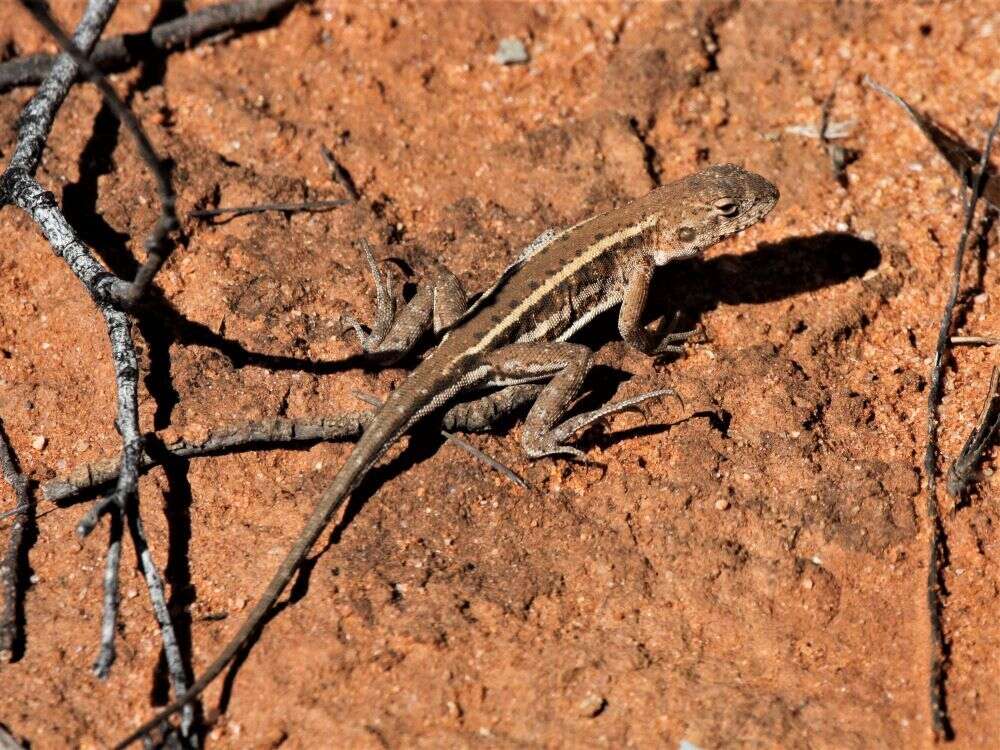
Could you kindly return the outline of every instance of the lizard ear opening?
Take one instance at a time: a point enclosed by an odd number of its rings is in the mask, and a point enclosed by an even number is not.
[[[692,242],[696,237],[696,233],[693,228],[686,226],[682,226],[677,231],[677,238],[684,243]]]

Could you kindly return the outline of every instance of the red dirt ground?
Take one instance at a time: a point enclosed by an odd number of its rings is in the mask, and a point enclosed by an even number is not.
[[[270,622],[219,703],[221,682],[205,695],[210,747],[677,747],[910,747],[928,742],[925,514],[919,467],[924,446],[926,379],[962,211],[957,179],[901,111],[860,84],[866,72],[977,145],[1000,103],[1000,5],[994,0],[949,4],[897,3],[350,4],[319,0],[293,9],[277,26],[169,56],[164,67],[113,76],[161,151],[174,160],[180,208],[342,196],[319,152],[326,143],[349,170],[364,197],[360,206],[316,214],[248,216],[217,225],[186,221],[187,240],[157,279],[165,304],[136,328],[144,370],[143,427],[193,430],[279,414],[300,416],[360,408],[352,389],[385,395],[404,375],[317,368],[355,353],[337,321],[349,309],[370,315],[371,288],[355,242],[367,236],[381,256],[435,253],[474,291],[487,285],[525,243],[547,227],[568,225],[710,163],[737,161],[775,181],[783,197],[767,222],[662,277],[653,306],[705,331],[676,361],[658,366],[615,341],[610,323],[591,335],[604,365],[591,382],[624,396],[670,384],[684,397],[651,406],[649,430],[632,414],[580,438],[601,468],[522,458],[517,424],[507,434],[471,438],[531,481],[524,492],[428,432],[373,474],[354,516],[312,569],[307,592]],[[72,531],[85,506],[42,506],[31,559],[24,655],[0,670],[0,722],[35,748],[106,746],[147,717],[166,697],[157,631],[131,551],[125,555],[118,662],[104,683],[89,673],[98,637],[104,532],[80,542]],[[144,477],[140,500],[156,559],[167,572],[172,609],[196,675],[233,633],[349,448],[332,444],[204,459]],[[23,467],[38,482],[115,451],[112,369],[103,324],[84,291],[22,213],[0,211],[0,414]],[[1000,555],[996,477],[988,464],[977,498],[945,519],[950,549],[945,627],[952,646],[946,696],[959,748],[988,747],[1000,736]],[[127,274],[157,213],[151,179],[92,86],[74,88],[55,125],[38,177],[60,198],[80,234],[115,269]],[[948,370],[941,447],[954,457],[977,415],[997,351],[962,347]],[[970,335],[1000,334],[996,234],[990,250],[967,267],[967,287],[986,269],[960,331]],[[820,142],[785,130],[818,122],[823,101],[835,90],[831,119],[855,123],[843,145],[860,152],[841,187]],[[10,56],[54,47],[22,13],[5,6],[0,45]],[[31,90],[0,96],[0,156],[9,157],[18,115]],[[146,29],[157,3],[124,3],[108,33]],[[504,67],[491,60],[500,38],[523,40],[531,62]],[[65,26],[77,19],[83,0],[54,3]]]

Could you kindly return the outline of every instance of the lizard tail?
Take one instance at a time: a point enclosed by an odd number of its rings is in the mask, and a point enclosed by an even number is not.
[[[397,409],[386,409],[384,406],[354,448],[344,465],[324,492],[298,539],[285,558],[240,628],[218,656],[184,694],[168,705],[117,744],[114,750],[121,750],[141,738],[192,701],[225,669],[256,632],[324,529],[354,488],[360,483],[369,468],[402,432],[409,420]],[[390,403],[397,400],[406,383],[390,397]]]

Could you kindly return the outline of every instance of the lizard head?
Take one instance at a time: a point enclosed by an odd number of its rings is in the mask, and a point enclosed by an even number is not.
[[[659,189],[662,193],[662,206],[655,235],[653,257],[655,264],[662,265],[676,259],[691,257],[727,237],[739,232],[763,219],[775,205],[779,197],[778,188],[759,175],[732,164],[714,166]]]

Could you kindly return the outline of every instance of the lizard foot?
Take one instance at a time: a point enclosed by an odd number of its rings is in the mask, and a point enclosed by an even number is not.
[[[341,315],[340,320],[345,332],[353,331],[364,351],[370,354],[377,350],[385,338],[395,320],[396,306],[388,274],[381,271],[368,242],[363,240],[362,247],[368,268],[373,278],[376,295],[375,325],[370,330],[350,314]]]
[[[607,404],[600,408],[580,414],[565,421],[543,434],[530,445],[525,447],[529,456],[533,458],[556,455],[567,455],[581,460],[585,459],[585,453],[562,442],[585,427],[609,415],[625,411],[642,411],[637,408],[639,404],[651,399],[678,395],[671,388],[652,391],[624,400]]]

